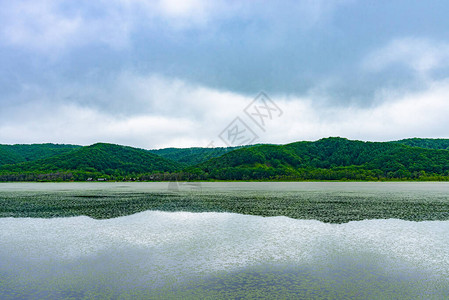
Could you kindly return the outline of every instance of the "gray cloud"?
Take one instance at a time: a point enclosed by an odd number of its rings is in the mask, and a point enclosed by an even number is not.
[[[365,128],[363,119],[356,117],[350,122],[340,119],[338,124],[326,117],[338,113],[349,119],[351,110],[368,118],[373,111],[387,113],[386,109],[395,103],[419,106],[419,102],[401,101],[407,95],[407,99],[423,99],[416,95],[427,95],[441,106],[441,97],[432,94],[436,86],[444,86],[449,76],[446,31],[449,22],[444,14],[438,13],[448,7],[436,1],[426,5],[404,1],[380,1],[370,6],[359,1],[256,1],[250,2],[190,0],[178,2],[173,0],[147,1],[128,0],[68,2],[57,0],[3,2],[0,14],[0,102],[0,143],[51,141],[64,141],[84,144],[106,139],[111,141],[147,147],[205,144],[227,125],[260,90],[264,90],[291,109],[306,109],[313,118],[292,122],[298,127],[286,129],[280,125],[273,126],[280,131],[266,136],[266,141],[286,142],[306,138],[310,139],[333,135],[380,139],[385,133],[381,126]],[[400,128],[389,136],[398,137],[421,134],[432,135],[432,129],[440,135],[445,133],[429,125],[430,115],[422,119],[424,130],[399,122]],[[370,119],[374,123],[380,123],[383,117],[378,113],[378,120]],[[399,115],[393,114],[386,119],[396,120]],[[360,128],[360,133],[353,132],[351,127]],[[412,20],[421,20],[418,27]],[[236,106],[225,105],[228,100]],[[54,135],[51,128],[59,128]],[[167,126],[170,121],[177,126]]]

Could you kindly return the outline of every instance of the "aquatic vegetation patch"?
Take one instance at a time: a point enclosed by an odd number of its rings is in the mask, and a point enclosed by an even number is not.
[[[190,190],[172,191],[137,191],[100,189],[102,190],[34,191],[0,191],[0,217],[26,217],[45,218],[64,217],[84,215],[98,219],[105,219],[128,215],[147,210],[203,212],[228,212],[269,217],[270,216],[284,216],[297,219],[314,219],[331,223],[342,223],[359,220],[370,219],[388,219],[392,218],[415,221],[434,220],[449,220],[449,197],[446,193],[418,192],[385,192],[381,190],[376,192],[335,190],[311,191],[265,191],[243,190],[204,190],[194,191]]]

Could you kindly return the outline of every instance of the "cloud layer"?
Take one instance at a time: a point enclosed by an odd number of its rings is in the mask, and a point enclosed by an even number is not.
[[[58,0],[1,2],[0,24],[0,143],[24,143],[47,142],[86,144],[102,141],[151,148],[170,146],[207,146],[212,140],[216,146],[222,144],[218,135],[238,116],[252,128],[251,122],[242,111],[262,89],[284,110],[283,117],[269,121],[265,132],[256,126],[254,130],[260,138],[258,142],[283,143],[332,136],[341,136],[366,140],[386,140],[417,136],[426,137],[448,137],[447,126],[449,75],[449,42],[444,34],[449,22],[440,12],[449,7],[437,2],[425,5],[400,0],[393,3],[381,1],[370,6],[354,1],[310,1],[250,2],[189,0],[185,1],[162,0],[158,1],[122,0],[68,3]],[[420,26],[415,25],[411,20],[419,20]],[[399,18],[395,11],[403,11]]]
[[[342,136],[355,139],[368,140],[391,140],[414,136],[441,137],[447,136],[446,130],[449,126],[449,102],[447,98],[449,91],[449,80],[434,82],[420,92],[405,92],[401,90],[385,90],[379,95],[383,100],[381,104],[370,107],[346,106],[330,106],[307,97],[285,96],[272,97],[273,101],[282,109],[283,113],[281,117],[264,118],[266,125],[263,132],[245,113],[244,109],[253,102],[253,97],[193,85],[181,80],[174,80],[155,76],[137,77],[125,72],[110,85],[115,87],[107,91],[98,91],[95,86],[88,86],[80,97],[91,101],[80,102],[78,98],[74,100],[53,101],[52,94],[63,94],[67,91],[79,90],[79,86],[71,86],[55,91],[41,91],[42,98],[25,105],[10,106],[2,111],[2,123],[0,127],[0,139],[6,143],[14,143],[19,137],[22,143],[35,143],[43,141],[55,141],[65,143],[88,144],[104,141],[137,146],[145,148],[201,146],[205,147],[212,141],[216,147],[225,145],[218,136],[236,117],[240,117],[260,138],[256,142],[273,143],[285,143],[300,140],[313,140],[329,136]],[[120,100],[123,96],[127,96],[125,106]]]

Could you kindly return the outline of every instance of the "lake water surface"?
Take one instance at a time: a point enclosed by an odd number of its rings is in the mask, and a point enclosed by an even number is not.
[[[229,213],[205,212],[199,213],[181,212],[145,211],[135,214],[111,219],[97,220],[84,216],[61,218],[0,218],[0,299],[81,298],[115,299],[162,298],[300,298],[413,299],[417,298],[446,299],[449,294],[449,221],[426,221],[418,222],[395,219],[381,219],[354,221],[342,224],[331,224],[313,220],[292,219],[282,216],[266,217]],[[180,185],[179,190],[205,191],[268,192],[347,193],[392,195],[396,197],[437,197],[441,202],[448,193],[448,184],[418,183],[378,184],[374,183],[203,183],[199,186]],[[167,190],[167,183],[143,184],[113,183],[69,184],[0,184],[1,193],[24,192],[75,191],[122,190],[146,192]]]

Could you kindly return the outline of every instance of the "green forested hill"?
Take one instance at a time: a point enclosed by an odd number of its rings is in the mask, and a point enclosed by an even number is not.
[[[54,144],[48,143],[46,144],[27,144],[5,145],[0,145],[0,166],[7,164],[12,164],[30,161],[46,158],[57,155],[65,153],[81,148],[81,146],[76,145]]]
[[[42,173],[55,172],[77,171],[86,173],[112,175],[120,176],[132,174],[137,174],[153,172],[173,172],[179,169],[177,164],[164,158],[158,156],[145,150],[112,144],[99,143],[89,146],[83,147],[68,153],[34,161],[12,165],[5,165],[0,168],[0,173],[11,172],[17,173],[30,172]]]
[[[410,138],[392,142],[393,143],[397,143],[415,147],[418,147],[430,149],[440,149],[449,150],[449,139],[434,139],[414,138]]]
[[[186,166],[191,166],[199,164],[213,158],[218,157],[233,150],[249,146],[242,146],[238,147],[228,147],[206,148],[195,147],[189,148],[167,148],[155,150],[149,150],[153,153],[163,157],[180,163]]]
[[[119,180],[132,178],[143,180],[168,180],[176,178],[180,180],[400,180],[449,180],[449,150],[426,148],[443,148],[446,140],[412,139],[393,142],[371,142],[353,141],[342,138],[327,138],[312,142],[297,142],[285,145],[259,145],[230,148],[196,148],[182,149],[170,148],[152,151],[117,145],[101,143],[83,147],[79,146],[44,144],[36,148],[19,146],[0,146],[0,181],[11,180],[85,180],[90,177],[97,178],[103,177],[113,180]],[[59,151],[65,152],[61,154],[51,154]]]
[[[449,176],[449,150],[436,150],[412,147],[396,143],[389,143],[352,141],[341,138],[327,138],[314,142],[300,142],[284,145],[262,145],[236,150],[189,169],[193,173],[210,178],[221,179],[273,179],[277,178],[306,179],[348,179],[375,180],[385,178],[405,178],[414,179],[432,176]]]
[[[180,163],[186,166],[193,166],[207,161],[214,158],[219,157],[227,153],[237,149],[257,146],[261,145],[252,145],[248,146],[233,147],[213,148],[202,148],[198,147],[188,148],[168,148],[153,150],[149,151],[163,157]],[[431,139],[413,138],[411,139],[405,139],[391,142],[389,143],[401,144],[409,146],[418,147],[429,149],[449,149],[449,139]]]
[[[7,146],[1,145],[0,146],[0,166],[4,165],[5,164],[12,164],[17,163],[23,161],[23,159],[18,155],[10,150]]]

